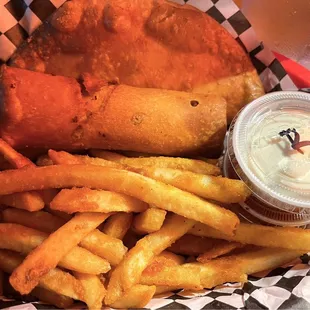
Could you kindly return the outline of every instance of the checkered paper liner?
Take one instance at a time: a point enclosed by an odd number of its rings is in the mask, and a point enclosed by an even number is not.
[[[181,4],[186,3],[192,5],[205,12],[212,17],[228,30],[231,34],[244,48],[249,54],[253,63],[257,70],[267,92],[279,90],[295,90],[296,87],[283,68],[271,51],[264,47],[262,43],[258,40],[253,29],[248,21],[232,0],[171,0]],[[59,7],[67,0],[0,0],[0,64],[8,60],[22,41],[26,39],[39,25]]]
[[[291,266],[280,268],[254,276],[250,276],[247,284],[242,285],[238,283],[229,284],[209,290],[194,293],[184,291],[162,295],[153,299],[145,308],[150,309],[191,309],[195,310],[208,309],[310,309],[310,275],[309,256],[305,254],[298,263]],[[253,29],[248,21],[232,0],[172,0],[181,4],[186,3],[192,5],[205,12],[216,20],[231,33],[236,40],[249,54],[253,63],[257,70],[267,92],[279,90],[296,90],[296,87],[281,65],[275,58],[272,52],[265,47],[257,38]],[[6,62],[14,52],[17,46],[31,34],[41,23],[67,0],[0,0],[0,64]],[[13,310],[51,309],[54,307],[38,302],[29,303],[18,300],[8,299],[7,297],[0,297],[0,309],[9,307]]]

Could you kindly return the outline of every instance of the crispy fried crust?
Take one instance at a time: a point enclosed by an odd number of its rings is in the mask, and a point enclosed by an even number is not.
[[[139,213],[147,210],[148,204],[129,196],[121,194],[108,191],[100,191],[92,190],[88,188],[74,188],[72,189],[64,189],[55,197],[51,203],[51,209],[65,212],[71,214],[78,212],[96,212],[100,213],[117,212],[134,212]]]
[[[31,38],[20,47],[12,58],[11,65],[37,71],[73,77],[77,77],[86,72],[108,81],[114,81],[137,87],[147,87],[186,91],[200,90],[206,93],[215,90],[229,99],[228,115],[230,120],[237,110],[251,100],[263,94],[262,84],[247,54],[228,32],[209,16],[188,6],[184,7],[161,0],[128,1],[124,0],[76,0],[67,2],[59,9],[33,34]]]
[[[238,242],[245,244],[250,244],[263,247],[280,248],[291,250],[303,250],[307,253],[310,249],[310,231],[301,228],[289,227],[277,227],[258,225],[256,224],[240,223],[236,229],[234,235],[228,236],[208,226],[197,223],[189,233],[194,235]]]
[[[76,79],[37,73],[20,69],[3,66],[2,73],[0,77],[0,101],[4,101],[0,132],[4,140],[16,148],[29,147],[36,147],[60,149],[79,149],[98,148],[141,151],[171,155],[203,153],[208,154],[218,154],[221,150],[226,128],[226,103],[224,99],[213,95],[205,95],[154,89],[138,88],[122,85],[108,85],[102,86],[98,80],[99,91],[93,92],[95,81],[89,79],[83,84],[79,84]]]

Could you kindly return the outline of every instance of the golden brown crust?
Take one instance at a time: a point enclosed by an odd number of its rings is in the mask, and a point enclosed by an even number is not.
[[[214,82],[204,85],[193,88],[193,93],[211,94],[215,93],[220,96],[226,99],[228,108],[227,113],[228,123],[230,123],[236,115],[243,107],[245,104],[250,102],[264,94],[262,83],[258,77],[257,73],[254,69],[253,71],[244,73],[231,77],[220,79]]]
[[[192,91],[198,88],[202,90],[209,84],[222,79],[232,79],[236,76],[242,77],[238,88],[228,87],[229,92],[237,93],[229,102],[229,115],[234,115],[237,109],[248,103],[251,97],[255,98],[264,92],[258,76],[248,56],[238,43],[231,37],[229,33],[214,20],[206,14],[187,6],[183,7],[163,0],[128,0],[77,0],[66,2],[51,18],[34,33],[30,40],[21,46],[12,58],[11,62],[13,66],[32,70],[77,78],[83,73],[89,73],[95,76],[108,81],[115,81],[132,86],[187,91]],[[252,75],[251,83],[258,87],[249,97],[244,96],[247,73]]]
[[[3,66],[0,86],[3,90],[4,113],[2,115],[0,133],[6,141],[16,148],[31,147],[62,149],[84,149],[93,148],[127,150],[157,154],[172,155],[205,153],[209,155],[218,154],[221,150],[226,128],[226,101],[220,97],[181,92],[144,88],[138,88],[122,85],[111,85],[101,86],[100,90],[91,94],[85,93],[84,88],[75,79],[71,78],[47,75],[26,70]],[[99,85],[96,80],[93,84],[89,79],[87,85]],[[19,110],[17,114],[10,111]]]

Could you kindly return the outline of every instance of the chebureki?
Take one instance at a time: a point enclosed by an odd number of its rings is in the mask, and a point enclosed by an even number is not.
[[[208,15],[188,6],[182,6],[163,0],[104,0],[100,1],[90,0],[76,0],[67,2],[50,17],[16,52],[11,61],[11,66],[53,74],[77,78],[85,72],[101,79],[137,87],[143,87],[185,91],[204,94],[215,93],[224,96],[228,103],[227,113],[229,122],[243,106],[264,93],[261,82],[247,54],[226,30]]]

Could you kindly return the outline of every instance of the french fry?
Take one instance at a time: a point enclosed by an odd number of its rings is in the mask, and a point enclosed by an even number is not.
[[[133,223],[133,230],[139,234],[146,234],[154,232],[159,230],[162,226],[164,222],[167,212],[163,210],[156,208],[151,207],[145,211],[135,216]]]
[[[221,174],[220,168],[216,167],[218,163],[218,159],[197,158],[197,159],[178,158],[168,157],[163,157],[159,156],[155,157],[151,154],[142,153],[134,152],[122,152],[128,155],[128,157],[121,154],[109,151],[95,149],[91,149],[90,154],[94,157],[98,157],[103,159],[117,162],[131,166],[137,168],[148,166],[154,166],[160,168],[169,168],[192,171],[192,172],[211,175],[216,175],[216,176]]]
[[[142,152],[132,151],[122,151],[121,154],[127,157],[132,157],[136,158],[141,157],[152,157],[156,154],[151,154]]]
[[[211,249],[206,252],[205,252],[197,257],[197,261],[201,263],[206,263],[210,260],[229,253],[234,250],[238,248],[245,246],[240,243],[221,240],[222,242],[219,243],[214,245]]]
[[[22,294],[27,294],[38,284],[41,277],[57,266],[62,257],[68,253],[73,248],[80,243],[80,241],[110,216],[110,214],[86,213],[78,214],[63,226],[53,233],[28,255],[24,261],[15,269],[10,278],[10,282],[14,289],[15,289]],[[53,256],[49,254],[53,252]]]
[[[76,156],[64,151],[59,151],[49,150],[48,153],[49,158],[52,160],[53,164],[57,165],[68,164],[74,165],[77,164],[82,164],[83,162],[81,158],[79,158]]]
[[[0,195],[5,195],[25,191],[52,188],[87,187],[95,189],[110,190],[131,196],[162,209],[173,212],[187,218],[196,220],[228,234],[233,234],[236,227],[240,222],[236,214],[217,205],[206,201],[189,193],[173,187],[132,172],[128,171],[105,167],[86,165],[54,165],[45,167],[31,168],[31,172],[27,169],[6,171],[0,172]],[[7,182],[7,180],[14,180],[14,182]]]
[[[226,282],[242,282],[246,281],[246,276],[254,273],[278,267],[286,263],[291,261],[298,256],[302,255],[303,251],[292,251],[284,249],[261,248],[254,250],[245,252],[237,255],[227,256],[213,260],[212,260],[205,264],[194,263],[189,265],[198,265],[201,269],[201,282],[204,288],[211,288]]]
[[[209,261],[205,264],[191,263],[179,266],[167,267],[165,266],[155,272],[151,273],[143,272],[142,274],[141,283],[150,284],[155,284],[159,286],[170,286],[175,289],[178,288],[187,288],[184,281],[188,281],[189,289],[199,289],[199,286],[190,287],[191,284],[198,283],[197,277],[192,283],[189,280],[195,276],[199,275],[201,287],[208,288],[212,288],[220,284],[228,282],[246,282],[247,278],[247,274],[251,274],[268,269],[274,268],[288,262],[302,254],[304,252],[298,251],[289,251],[282,249],[268,249],[264,248],[245,252],[240,254],[225,257]]]
[[[126,157],[133,158],[131,157],[138,158],[142,158],[153,157],[157,155],[155,154],[150,154],[141,152],[127,151],[123,151],[120,153]],[[197,157],[193,157],[194,160],[198,160],[203,161],[209,164],[214,165],[218,165],[218,159],[209,159],[204,157],[198,156]],[[100,157],[99,155],[98,157]]]
[[[160,269],[150,272],[150,269],[146,269],[142,274],[140,281],[141,284],[148,285],[165,286],[169,286],[187,289],[191,289],[198,290],[203,288],[200,281],[200,268],[195,266],[191,267],[191,266],[187,267],[186,265],[176,266],[167,266],[163,265]]]
[[[53,165],[53,162],[48,155],[43,155],[41,156],[37,159],[36,164],[38,166],[48,166]]]
[[[120,212],[114,215],[113,215],[104,223],[103,227],[102,232],[109,236],[122,240],[131,226],[133,218],[133,214],[131,213],[126,213]]]
[[[13,207],[30,211],[36,211],[40,210],[44,208],[44,202],[40,194],[35,192],[30,192],[26,193],[21,193],[13,194],[5,197],[0,197],[0,203]],[[26,157],[16,151],[8,144],[4,140],[0,139],[0,152],[4,157],[14,168],[18,169],[26,167],[35,167],[34,163]]]
[[[95,230],[88,235],[80,242],[80,246],[88,250],[96,255],[105,259],[113,266],[118,265],[122,260],[127,252],[127,248],[126,248],[121,240],[114,238],[103,233],[98,230]]]
[[[203,161],[212,165],[218,166],[217,165],[219,164],[219,160],[217,159],[211,159],[199,156],[198,157],[194,157],[197,159]]]
[[[169,251],[163,251],[153,259],[151,263],[144,269],[144,272],[148,272],[147,270],[155,272],[159,268],[165,266],[167,267],[180,265],[184,263],[185,262],[185,258],[183,256],[177,255]]]
[[[68,309],[74,303],[73,299],[63,295],[58,294],[54,292],[37,286],[37,288],[36,286],[30,294],[36,297],[40,300],[48,304],[53,305],[61,309]]]
[[[78,280],[70,274],[57,268],[56,268],[51,270],[45,275],[41,277],[38,286],[62,295],[78,300],[84,301],[85,298],[84,293],[84,289],[82,285],[79,280]],[[11,251],[4,250],[0,250],[0,269],[7,273],[11,274],[23,261],[23,257],[16,253]]]
[[[26,210],[31,212],[40,210],[44,208],[44,201],[43,201],[41,196],[36,192],[24,192],[22,193],[16,193],[8,195],[0,196],[0,204],[6,205],[7,206]]]
[[[166,268],[169,267],[178,266],[184,263],[185,260],[184,257],[174,254],[168,251],[164,251],[154,258],[150,264],[145,268],[142,274],[140,281],[141,283],[146,282],[151,283],[150,279],[154,282],[154,286],[156,282],[160,280],[158,278],[154,279],[154,275],[155,276]],[[162,277],[160,281],[164,280],[162,279]],[[180,288],[179,286],[176,288]]]
[[[42,287],[55,292],[59,294],[67,296],[77,300],[85,301],[85,293],[83,287],[79,281],[69,273],[56,268],[49,271],[46,275],[41,277],[39,283]]]
[[[219,162],[218,159],[206,159],[204,160],[207,164],[208,163],[212,165],[216,165],[214,166],[218,165]]]
[[[201,271],[200,272],[200,279],[202,288],[210,289],[228,282],[239,282],[243,283],[247,282],[247,274],[243,272],[240,268],[235,267],[231,267],[230,263],[227,267],[225,263],[218,263],[210,266],[208,265],[204,265],[200,266]],[[191,266],[196,263],[194,263],[187,264]]]
[[[88,250],[94,254],[109,261],[109,263],[113,266],[117,265],[123,258],[127,250],[122,241],[120,240],[106,235],[97,230],[94,230],[89,234],[80,242],[80,246]],[[55,216],[46,212],[41,211],[37,212],[29,212],[21,210],[9,209],[3,210],[3,221],[7,223],[15,223],[41,231],[48,233],[54,232],[67,222],[63,219]]]
[[[109,305],[113,308],[126,309],[132,309],[130,308],[136,309],[143,308],[147,305],[154,295],[156,290],[156,286],[147,286],[139,284],[137,284],[125,293],[122,297],[112,304]]]
[[[19,210],[11,208],[9,208],[2,211],[3,221],[7,223],[13,223],[22,225],[31,228],[38,230],[43,232],[50,233],[58,229],[66,223],[66,221],[53,215],[43,211],[31,212],[23,210]]]
[[[76,188],[72,189],[63,189],[53,200],[50,205],[51,209],[65,212],[70,214],[78,212],[100,212],[104,213],[115,212],[143,212],[148,208],[148,204],[130,196],[118,193],[108,191],[98,190],[92,190],[88,188]]]
[[[240,223],[233,236],[229,236],[207,226],[197,223],[191,230],[189,233],[195,235],[221,239],[238,242],[245,244],[251,244],[264,247],[270,247],[277,248],[279,247],[292,250],[304,250],[305,253],[310,250],[310,231],[301,228],[281,227],[277,227],[258,225],[254,224]]]
[[[210,199],[224,203],[237,203],[245,201],[250,196],[251,192],[244,182],[237,180],[194,173],[189,171],[184,171],[175,169],[151,167],[146,167],[133,170],[147,177],[169,184],[178,188],[192,193],[204,198]]]
[[[64,151],[60,151],[58,152],[53,150],[49,150],[48,153],[49,157],[50,157],[54,164],[58,165],[69,164],[73,165],[76,164],[84,164],[100,166],[112,168],[123,169],[124,167],[123,165],[116,162],[109,161],[101,158],[95,158],[84,155],[73,155]]]
[[[202,290],[200,289],[206,288],[210,289],[218,285],[228,282],[247,282],[247,275],[242,270],[239,265],[235,266],[229,261],[217,262],[211,261],[211,264],[202,264],[195,262],[182,265],[181,266],[165,267],[152,276],[153,275],[143,275],[141,279],[141,283],[158,283],[159,289],[157,293],[179,289]]]
[[[244,273],[250,275],[262,271],[276,268],[290,262],[296,258],[304,254],[304,251],[296,250],[291,250],[276,248],[260,248],[248,251],[239,254],[230,256],[223,257],[213,261],[224,262],[228,260],[233,267],[233,262],[234,260],[242,267],[240,267]]]
[[[263,248],[261,249],[257,249],[239,254],[216,259],[209,261],[205,264],[195,263],[190,263],[180,266],[184,268],[197,268],[197,273],[200,269],[200,276],[201,286],[209,289],[221,284],[228,282],[247,282],[247,275],[268,269],[271,269],[282,265],[301,255],[302,251],[290,251],[283,249],[273,249]]]
[[[22,168],[26,166],[35,166],[33,162],[16,151],[8,144],[4,141],[5,140],[0,139],[0,152],[4,157],[14,168],[18,169]]]
[[[135,168],[142,168],[146,167],[161,168],[176,169],[184,171],[190,171],[194,173],[217,176],[221,174],[221,171],[219,167],[212,165],[200,160],[182,158],[164,157],[158,156],[156,157],[124,158],[116,160],[118,162],[125,165]]]
[[[48,234],[17,224],[6,224],[0,223],[0,249],[12,250],[26,255],[41,244],[48,236]],[[83,248],[76,246],[70,250],[67,254],[62,257],[58,264],[58,266],[71,270],[87,273],[94,274],[106,273],[110,270],[110,266],[108,262]]]
[[[127,157],[125,156],[115,152],[102,150],[100,149],[91,149],[89,152],[91,156],[100,158],[111,161],[117,161],[122,159]]]
[[[168,286],[174,289],[178,289],[182,288],[194,290],[205,288],[211,288],[227,282],[245,282],[247,278],[246,274],[248,270],[244,263],[247,262],[247,258],[241,255],[236,256],[226,257],[223,259],[213,260],[206,264],[190,263],[179,266],[171,266],[171,267],[163,265],[156,270],[150,270],[146,269],[142,274],[141,283],[150,285],[154,284],[158,286]]]
[[[174,243],[168,250],[174,253],[178,254],[187,255],[191,255],[196,256],[210,250],[211,249],[217,244],[218,240],[190,235],[189,236],[188,234],[183,236]]]
[[[149,264],[156,255],[158,255],[189,230],[190,230],[193,224],[193,221],[174,214],[168,216],[162,228],[158,231],[146,236],[137,242],[137,244],[128,252],[123,260],[115,269],[112,274],[109,284],[105,301],[108,305],[112,304],[120,298],[126,291],[139,282],[141,276],[143,271]]]
[[[87,305],[89,310],[97,310],[102,308],[103,299],[106,293],[106,290],[104,286],[100,280],[98,276],[94,275],[84,274],[76,272],[74,272],[74,276],[79,280],[84,288],[85,294],[85,301]]]

